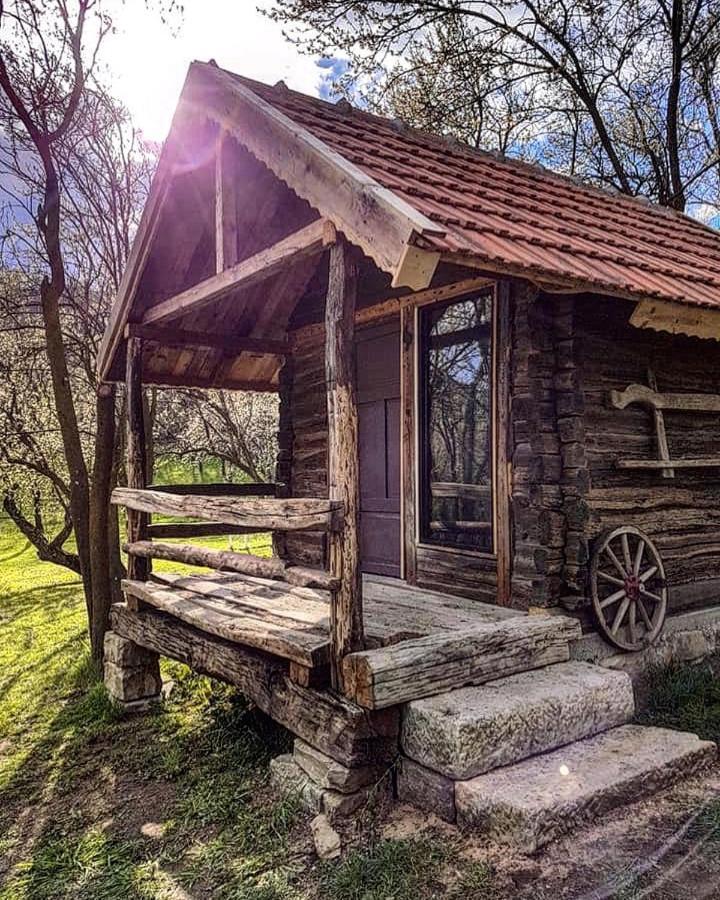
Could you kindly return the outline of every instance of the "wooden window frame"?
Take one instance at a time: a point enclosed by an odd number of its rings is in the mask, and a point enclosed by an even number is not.
[[[414,495],[415,543],[417,547],[495,561],[498,555],[498,463],[501,455],[498,451],[498,368],[497,361],[498,339],[498,306],[497,285],[490,285],[435,302],[419,304],[414,308],[414,400],[413,407],[415,450],[415,486]],[[426,381],[423,369],[424,350],[421,315],[428,306],[448,306],[485,295],[490,301],[491,326],[490,349],[491,358],[490,375],[491,380],[490,391],[490,445],[491,530],[492,550],[485,550],[449,543],[435,543],[423,538],[424,505],[426,501],[423,480],[427,466],[426,425]]]

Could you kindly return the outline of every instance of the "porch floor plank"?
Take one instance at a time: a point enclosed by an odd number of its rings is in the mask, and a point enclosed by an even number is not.
[[[125,581],[124,590],[144,603],[206,632],[241,645],[261,650],[310,669],[319,669],[329,663],[330,592],[323,589],[298,586],[275,580],[232,572],[209,572],[196,574],[170,572],[154,573],[150,582]],[[380,648],[434,635],[448,635],[481,625],[492,625],[523,614],[517,612],[420,588],[378,576],[365,576],[363,585],[365,630],[368,649]]]

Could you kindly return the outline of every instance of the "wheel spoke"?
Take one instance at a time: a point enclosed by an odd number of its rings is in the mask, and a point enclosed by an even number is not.
[[[619,608],[613,621],[611,628],[611,633],[616,634],[623,621],[631,602],[630,598],[626,596]]]
[[[645,542],[643,539],[639,539],[639,542],[637,546],[633,569],[633,574],[637,576],[639,575],[643,556],[645,548]]]
[[[627,595],[624,588],[610,595],[599,603],[600,609],[604,609],[609,606],[620,600]]]
[[[594,543],[591,561],[589,591],[594,616],[599,631],[608,642],[621,650],[632,651],[649,645],[656,640],[662,630],[667,611],[667,584],[662,557],[652,538],[634,526],[627,525],[613,528],[601,533]]]
[[[628,574],[623,567],[618,558],[609,545],[605,549],[607,554],[618,571],[623,579],[626,579]]]
[[[623,532],[621,536],[621,544],[626,571],[630,574],[632,565],[628,536],[626,532]]]
[[[653,630],[653,625],[641,597],[640,597],[637,602],[637,606],[644,621],[647,629],[649,632]]]
[[[636,603],[631,603],[629,609],[629,616],[628,620],[630,639],[631,643],[635,643],[637,639],[637,633],[636,616],[637,612],[636,607]]]
[[[597,575],[600,578],[612,584],[620,587],[624,587],[624,582],[620,579],[605,572],[598,570]]]
[[[639,576],[640,582],[644,583],[654,576],[658,571],[658,565],[653,565],[645,572]]]

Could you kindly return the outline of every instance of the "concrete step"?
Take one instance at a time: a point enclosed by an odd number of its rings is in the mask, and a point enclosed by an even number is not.
[[[404,709],[401,738],[404,754],[426,767],[454,779],[467,779],[498,767],[510,765],[524,759],[629,722],[635,711],[632,683],[628,674],[581,662],[567,662],[503,678],[478,687],[465,688],[409,703]]]
[[[512,845],[523,852],[530,853],[562,834],[599,817],[609,810],[649,796],[665,786],[697,773],[717,759],[717,749],[714,743],[699,740],[696,735],[661,728],[626,725],[599,735],[456,784],[455,797],[458,825],[478,827],[495,840]]]

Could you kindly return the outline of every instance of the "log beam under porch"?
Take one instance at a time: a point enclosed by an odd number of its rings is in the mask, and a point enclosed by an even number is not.
[[[111,627],[114,632],[142,647],[186,664],[195,671],[234,685],[262,711],[305,741],[349,768],[392,761],[397,751],[400,711],[393,709],[372,713],[331,692],[304,687],[290,680],[287,662],[205,633],[159,611],[144,608],[134,613],[125,604],[115,604],[111,610]]]

